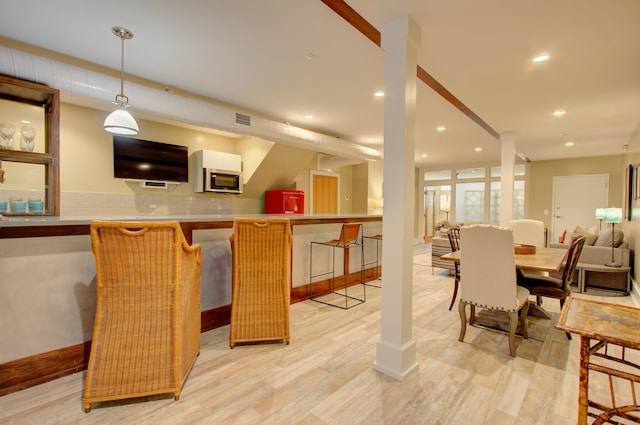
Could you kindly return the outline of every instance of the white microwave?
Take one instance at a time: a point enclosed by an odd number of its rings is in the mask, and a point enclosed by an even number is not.
[[[209,168],[204,168],[204,192],[211,192],[233,193],[237,194],[242,193],[243,188],[242,177],[242,173],[239,171],[235,171],[221,170]]]

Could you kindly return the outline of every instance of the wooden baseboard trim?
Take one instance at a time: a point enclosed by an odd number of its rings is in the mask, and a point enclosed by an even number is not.
[[[90,353],[91,341],[82,343],[8,362],[0,365],[0,396],[15,392],[75,373],[86,370]],[[223,306],[201,312],[201,331],[204,332],[226,325],[230,323],[231,309],[230,305]]]
[[[86,370],[90,353],[91,341],[82,343],[8,362],[0,365],[0,396],[2,396],[57,379],[75,373]],[[201,333],[230,324],[231,316],[231,304],[201,312]],[[309,299],[309,289],[308,285],[292,288],[291,295],[291,304]],[[365,281],[370,281],[376,278],[376,268],[365,269]],[[359,271],[348,276],[349,285],[359,284],[355,281],[360,279]],[[317,288],[328,288],[329,280],[314,283],[314,293]],[[342,279],[336,284],[341,286]]]

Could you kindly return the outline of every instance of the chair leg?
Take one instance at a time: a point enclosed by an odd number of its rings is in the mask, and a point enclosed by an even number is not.
[[[467,320],[466,319],[466,313],[465,309],[466,305],[462,300],[459,303],[459,309],[460,321],[461,329],[460,327],[459,341],[462,342],[464,338],[466,331]],[[473,305],[471,307],[473,310]]]
[[[564,305],[565,301],[564,299],[559,299],[560,303],[560,307],[561,311]],[[572,335],[568,332],[566,332],[566,336],[568,340],[572,340]]]
[[[509,312],[509,323],[508,338],[510,354],[513,357],[515,357],[515,334],[517,326],[518,318],[518,312]]]
[[[475,320],[475,305],[472,304],[470,309],[470,313],[469,324],[472,325],[474,324]]]
[[[452,297],[449,308],[448,307],[449,312],[451,310],[457,296],[458,287],[459,283],[457,279],[454,282],[454,289]]]
[[[529,302],[527,301],[524,305],[520,311],[521,328],[522,332],[523,338],[528,339],[528,321],[527,321],[529,306]]]

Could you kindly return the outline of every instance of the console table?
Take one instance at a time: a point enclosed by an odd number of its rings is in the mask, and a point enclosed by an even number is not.
[[[562,309],[556,328],[562,331],[580,335],[580,360],[578,425],[586,425],[588,416],[595,418],[593,424],[614,423],[618,420],[622,419],[640,424],[640,415],[635,412],[640,411],[639,401],[636,396],[635,385],[640,384],[640,364],[636,363],[640,348],[640,309],[632,307],[570,297]],[[601,400],[597,401],[589,398],[589,389],[590,371],[601,373],[608,379],[610,392],[608,404]]]
[[[581,293],[586,292],[590,283],[594,282],[596,287],[613,291],[617,291],[622,296],[630,295],[631,287],[631,269],[629,266],[611,267],[599,264],[579,263],[578,263],[576,268],[578,272],[578,289]],[[597,283],[596,276],[609,273],[625,274],[626,280],[626,285],[624,288],[610,287],[604,287],[602,283]],[[595,279],[590,279],[591,275]]]

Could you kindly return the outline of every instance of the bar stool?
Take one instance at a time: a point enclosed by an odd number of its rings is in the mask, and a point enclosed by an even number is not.
[[[376,247],[376,254],[375,261],[368,262],[364,264],[365,267],[369,265],[375,264],[375,278],[373,282],[381,282],[378,284],[370,282],[365,283],[365,285],[374,287],[381,288],[382,277],[380,276],[379,269],[379,249],[380,251],[379,245],[382,240],[382,234],[378,234],[373,236],[363,236],[363,240],[364,239],[369,239],[375,241]],[[363,241],[364,246],[364,240]]]
[[[312,241],[310,247],[310,278],[309,289],[310,299],[314,301],[344,309],[348,309],[365,302],[366,296],[364,281],[364,258],[363,245],[360,236],[362,224],[343,224],[340,233],[339,238],[323,242]],[[353,296],[348,294],[349,282],[349,266],[350,250],[355,247],[360,248],[360,281],[356,283],[362,284],[363,289],[361,297]],[[332,248],[332,260],[331,271],[321,273],[313,275],[313,259],[314,245],[319,245]],[[342,283],[336,284],[335,258],[337,249],[342,249],[344,254]],[[322,287],[318,290],[318,286],[325,281],[314,282],[314,278],[331,275],[328,284],[328,289]],[[313,284],[316,284],[316,290],[314,294]],[[337,298],[340,301],[332,301]],[[342,305],[342,299],[344,299],[344,305]],[[335,294],[337,297],[330,297]]]

